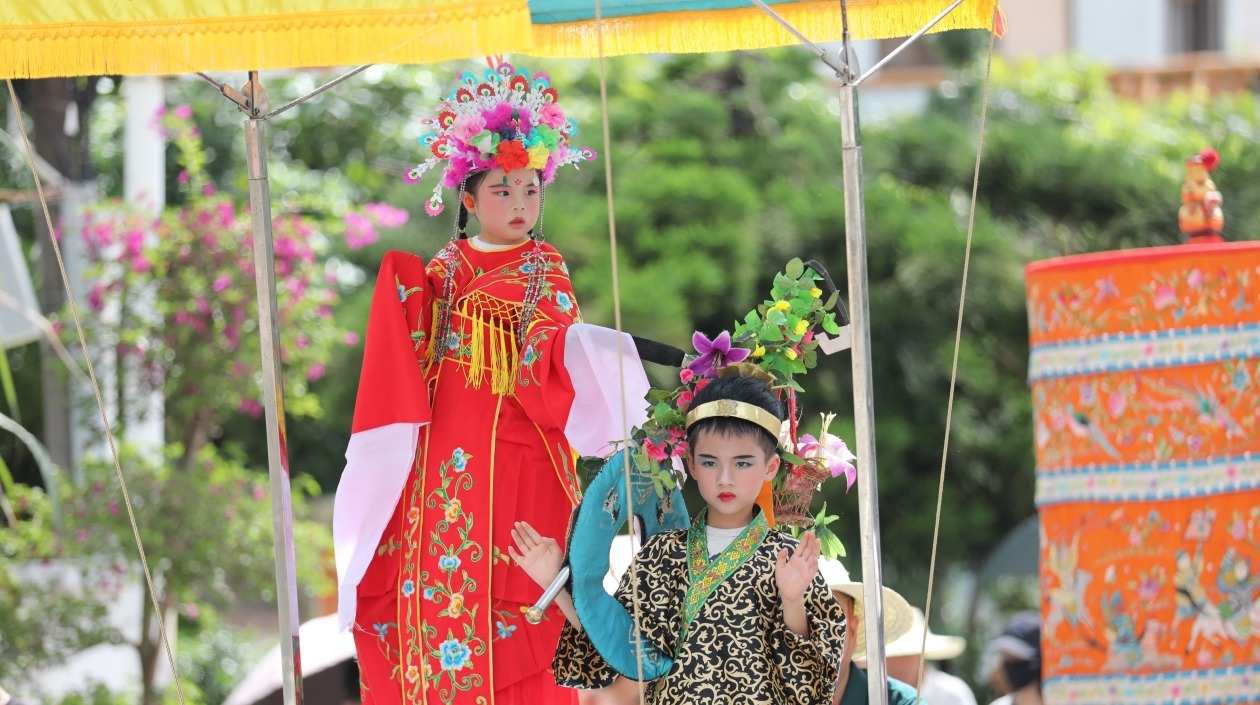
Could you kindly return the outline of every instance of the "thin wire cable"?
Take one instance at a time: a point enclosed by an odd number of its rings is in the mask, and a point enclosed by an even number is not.
[[[633,466],[630,460],[628,430],[625,426],[626,414],[626,400],[623,349],[622,320],[620,302],[616,230],[611,158],[611,146],[604,47],[602,10],[600,0],[595,0],[595,14],[597,34],[600,93],[608,216],[612,290],[613,296],[615,329],[617,334],[618,377],[620,394],[623,443],[622,447],[626,505],[632,556],[630,572],[634,625],[636,663],[638,679],[638,692],[640,705],[646,705],[642,658],[641,609],[637,586],[637,575],[634,570],[633,559],[635,540],[635,523],[632,476]]]
[[[915,704],[920,704],[926,660],[922,655],[926,647],[928,617],[930,613],[934,583],[943,495],[959,357],[962,327],[973,237],[978,191],[978,184],[982,159],[993,54],[997,28],[991,27],[978,135],[977,152],[970,206],[958,316],[957,320],[942,457],[936,506],[927,595],[924,613],[924,628],[919,652],[921,657],[919,662]]]
[[[128,490],[122,471],[116,442],[103,404],[103,400],[88,349],[63,258],[55,232],[40,178],[15,91],[11,79],[6,79],[13,109],[18,123],[53,248],[84,357],[89,377],[108,442],[117,476],[122,490],[125,505],[139,553],[148,590],[154,607],[161,639],[172,673],[181,705],[185,705],[185,698],[167,634],[161,608],[158,602],[142,539],[139,532]]]

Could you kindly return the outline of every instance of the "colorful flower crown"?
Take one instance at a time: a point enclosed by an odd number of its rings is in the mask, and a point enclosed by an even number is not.
[[[431,217],[443,211],[442,188],[459,188],[469,174],[500,167],[507,171],[524,168],[540,169],[542,184],[551,184],[558,166],[594,160],[597,155],[591,149],[570,147],[569,140],[577,131],[577,126],[557,104],[558,94],[546,73],[539,73],[531,80],[527,70],[503,63],[485,72],[481,82],[471,71],[460,74],[462,85],[436,107],[437,117],[422,119],[422,124],[435,130],[420,137],[420,143],[428,147],[433,155],[407,173],[404,178],[408,183],[416,183],[442,159],[448,162],[442,178],[424,208]]]

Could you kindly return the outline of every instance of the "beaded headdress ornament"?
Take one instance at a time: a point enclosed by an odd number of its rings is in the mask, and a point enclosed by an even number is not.
[[[430,149],[432,155],[408,172],[404,178],[409,183],[419,182],[423,175],[442,161],[448,162],[442,177],[425,207],[427,213],[433,217],[443,211],[442,188],[459,188],[470,174],[499,167],[507,171],[524,168],[539,169],[542,185],[550,184],[558,167],[596,159],[591,149],[571,147],[569,141],[577,132],[577,126],[558,105],[558,94],[546,73],[539,73],[531,79],[528,70],[501,63],[494,68],[487,69],[480,81],[472,72],[461,72],[461,85],[436,107],[436,117],[422,119],[421,124],[431,130],[420,137],[420,143]]]
[[[569,146],[569,139],[577,133],[577,126],[558,105],[558,92],[551,87],[549,75],[540,72],[531,79],[527,70],[501,62],[485,71],[481,80],[468,70],[460,74],[461,86],[435,107],[436,117],[422,119],[421,124],[431,130],[419,139],[433,154],[403,177],[409,183],[418,183],[426,172],[446,160],[447,165],[424,210],[432,217],[443,212],[442,188],[458,188],[458,207],[450,242],[436,257],[447,262],[437,315],[433,350],[441,347],[449,337],[454,291],[454,276],[460,259],[455,243],[461,233],[461,221],[466,218],[463,198],[468,175],[501,167],[506,172],[529,167],[539,171],[541,186],[539,215],[534,234],[534,246],[528,256],[529,273],[516,332],[517,344],[522,346],[544,288],[546,272],[542,227],[545,186],[554,180],[555,171],[563,165],[595,160],[594,150]]]

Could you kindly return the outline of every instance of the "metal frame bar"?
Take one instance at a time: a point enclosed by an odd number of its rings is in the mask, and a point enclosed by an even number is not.
[[[362,72],[373,64],[365,64],[337,77],[309,93],[272,110],[257,71],[250,71],[248,83],[239,91],[201,72],[196,73],[245,113],[246,157],[251,213],[255,278],[258,307],[258,327],[261,339],[264,407],[266,423],[279,625],[281,637],[283,705],[302,705],[303,698],[292,508],[285,422],[277,297],[274,266],[265,122]]]
[[[845,223],[851,327],[856,448],[859,494],[859,521],[868,676],[868,702],[872,705],[887,705],[887,675],[883,621],[883,587],[875,438],[874,403],[864,202],[862,175],[863,167],[857,87],[879,70],[962,4],[963,0],[956,0],[929,22],[866,72],[860,74],[849,33],[846,0],[841,0],[843,46],[839,62],[807,38],[762,0],[750,0],[757,6],[818,55],[821,61],[834,70],[841,81],[839,90],[845,212]]]

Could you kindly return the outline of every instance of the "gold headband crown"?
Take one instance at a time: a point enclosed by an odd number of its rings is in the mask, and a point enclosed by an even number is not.
[[[773,437],[778,438],[782,424],[782,421],[769,411],[755,405],[730,399],[721,399],[702,404],[693,409],[686,415],[685,428],[689,429],[693,424],[704,419],[723,417],[737,418],[749,421],[766,430]]]

